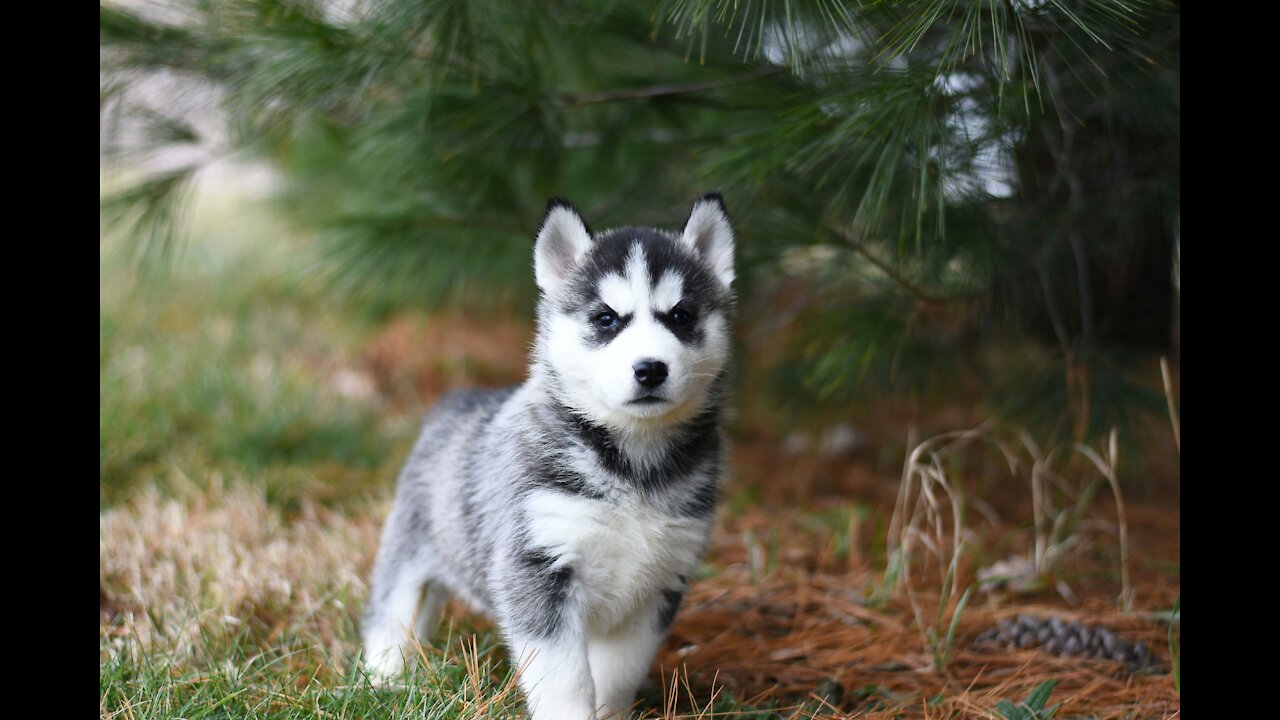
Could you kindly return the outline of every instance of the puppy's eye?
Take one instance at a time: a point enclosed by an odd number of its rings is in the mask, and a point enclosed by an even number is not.
[[[613,329],[617,324],[617,318],[613,313],[606,311],[600,313],[593,318],[594,324],[601,329]]]
[[[671,311],[670,315],[671,321],[678,325],[687,325],[692,322],[693,318],[692,313],[682,308],[676,308]]]

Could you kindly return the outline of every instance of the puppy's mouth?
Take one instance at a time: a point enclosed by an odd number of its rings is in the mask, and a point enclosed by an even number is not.
[[[649,405],[666,403],[668,400],[660,396],[649,394],[628,401],[628,404],[639,405]]]

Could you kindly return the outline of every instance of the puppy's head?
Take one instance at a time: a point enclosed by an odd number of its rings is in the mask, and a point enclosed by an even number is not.
[[[592,420],[615,428],[650,427],[680,422],[701,409],[728,359],[733,298],[734,236],[720,195],[711,193],[697,200],[681,233],[671,233],[651,228],[627,227],[592,234],[576,209],[564,200],[553,200],[548,206],[535,246],[535,277],[541,293],[536,361],[552,376],[562,399]]]

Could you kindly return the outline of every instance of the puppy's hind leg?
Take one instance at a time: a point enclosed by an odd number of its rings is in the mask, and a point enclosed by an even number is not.
[[[404,649],[409,645],[417,626],[419,603],[428,574],[412,555],[398,553],[396,546],[384,544],[380,551],[374,570],[371,591],[362,622],[362,631],[365,666],[374,681],[385,683],[400,674],[404,666]]]

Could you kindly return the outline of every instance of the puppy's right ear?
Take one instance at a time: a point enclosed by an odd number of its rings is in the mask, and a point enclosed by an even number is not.
[[[590,230],[572,204],[562,198],[554,198],[549,201],[535,244],[535,276],[537,285],[544,293],[551,294],[560,288],[565,280],[590,247],[592,240]]]

